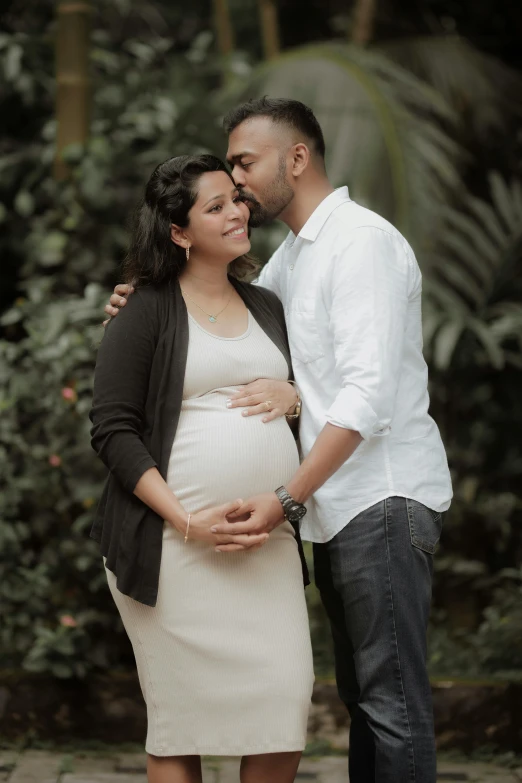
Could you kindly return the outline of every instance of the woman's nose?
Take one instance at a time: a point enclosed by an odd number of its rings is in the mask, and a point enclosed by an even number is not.
[[[232,202],[230,211],[229,212],[228,217],[232,219],[243,219],[243,213],[241,208],[241,204],[239,203]]]

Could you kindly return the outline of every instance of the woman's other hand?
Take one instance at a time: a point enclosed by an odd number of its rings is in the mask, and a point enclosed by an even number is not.
[[[104,312],[113,318],[118,315],[120,309],[126,305],[128,295],[134,291],[134,288],[126,284],[117,284],[114,289],[114,293],[110,296],[109,304],[105,305]],[[110,318],[103,322],[104,328],[110,320]]]
[[[227,402],[227,407],[231,408],[244,407],[243,416],[250,416],[264,414],[262,422],[269,422],[288,413],[292,413],[298,399],[297,392],[294,385],[288,382],[268,379],[259,379],[240,388]]]
[[[195,540],[216,545],[216,536],[211,532],[211,528],[216,525],[224,525],[228,523],[227,515],[234,513],[243,505],[243,500],[239,499],[222,505],[206,509],[191,515],[190,525],[188,531],[188,540]],[[226,535],[220,535],[220,551],[235,551],[248,550],[262,546],[268,538],[267,532],[262,534]],[[178,531],[185,535],[187,528],[176,524]]]

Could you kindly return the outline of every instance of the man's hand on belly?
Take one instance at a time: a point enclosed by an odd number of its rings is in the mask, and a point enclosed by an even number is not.
[[[272,492],[257,495],[245,501],[241,507],[227,516],[229,524],[212,526],[211,530],[216,539],[216,548],[226,552],[231,541],[230,537],[247,534],[252,535],[258,535],[264,533],[269,533],[276,527],[284,522],[284,516],[282,506],[276,494]]]

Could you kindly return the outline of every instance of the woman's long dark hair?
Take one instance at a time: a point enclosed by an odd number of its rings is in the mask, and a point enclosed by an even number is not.
[[[186,264],[186,251],[171,240],[171,223],[186,228],[189,222],[188,214],[197,199],[198,192],[197,183],[205,172],[223,171],[233,180],[224,162],[210,154],[197,155],[173,157],[158,165],[152,174],[146,186],[144,199],[137,207],[131,225],[131,240],[123,266],[124,281],[135,287],[152,284],[161,284],[179,277]],[[244,254],[229,264],[229,273],[239,279],[251,276],[257,271],[256,261],[250,256]]]

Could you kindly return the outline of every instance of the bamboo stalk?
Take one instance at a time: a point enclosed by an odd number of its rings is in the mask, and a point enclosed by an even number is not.
[[[228,58],[232,53],[235,45],[234,36],[234,32],[231,21],[228,0],[213,0],[214,16],[217,38],[218,49],[221,55],[224,59]]]
[[[259,0],[259,7],[261,30],[263,45],[264,56],[267,61],[278,56],[280,52],[280,41],[278,17],[276,0]]]
[[[62,156],[64,148],[73,143],[86,143],[89,133],[90,109],[89,48],[91,4],[87,2],[75,2],[71,0],[58,2],[57,13],[56,61],[56,77],[57,85],[56,102],[57,136],[54,175],[56,179],[65,179],[70,171]]]
[[[353,23],[351,33],[351,38],[352,42],[360,46],[364,46],[368,44],[373,37],[376,11],[376,0],[356,0],[353,16]]]

